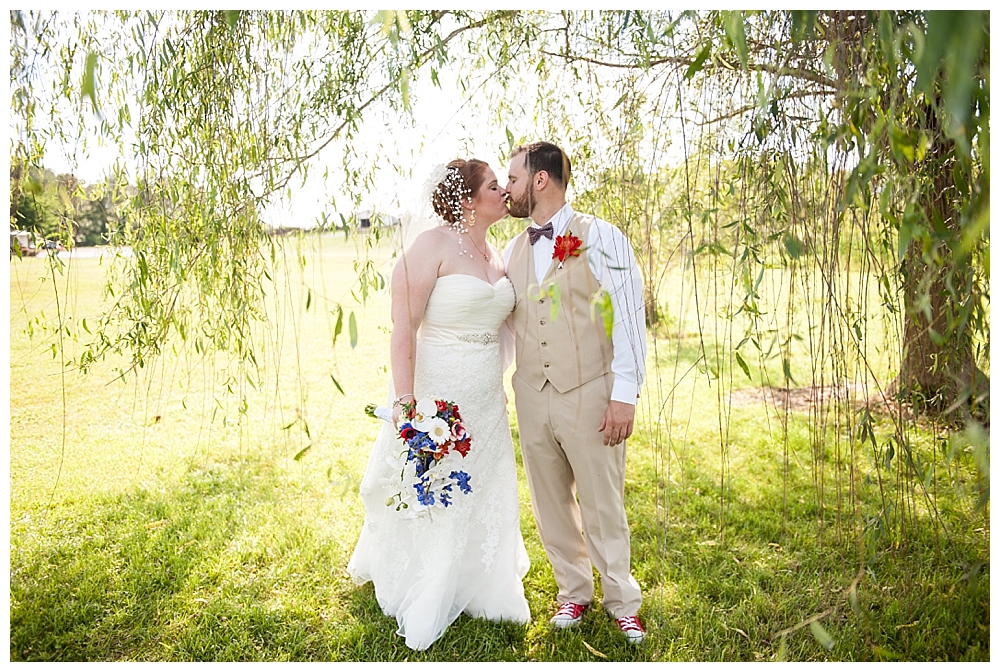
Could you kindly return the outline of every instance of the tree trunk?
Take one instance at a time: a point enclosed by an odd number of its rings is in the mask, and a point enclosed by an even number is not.
[[[904,333],[900,372],[893,388],[903,401],[909,402],[919,411],[942,415],[949,420],[965,419],[970,415],[989,424],[989,380],[978,368],[975,361],[972,327],[960,316],[961,304],[969,298],[961,295],[962,289],[971,285],[973,270],[966,262],[956,262],[951,241],[960,239],[959,214],[955,207],[954,146],[941,131],[937,113],[928,107],[925,112],[935,140],[924,165],[933,169],[932,187],[923,193],[921,203],[928,227],[932,227],[931,239],[936,257],[931,264],[924,252],[924,240],[916,237],[910,244],[901,268],[904,285]]]
[[[969,274],[972,270],[951,264],[940,268],[930,268],[922,261],[918,242],[907,253],[905,275],[905,316],[902,359],[895,389],[902,399],[914,405],[918,410],[943,415],[947,418],[958,419],[968,414],[989,424],[989,379],[976,367],[971,328],[954,327],[955,315],[946,283],[949,273],[954,286],[963,286],[959,276]],[[930,321],[922,308],[929,304]]]
[[[20,187],[20,183],[22,172],[22,165],[19,161],[15,163],[12,161],[10,172],[10,220],[12,227],[17,219],[18,204],[21,192]]]

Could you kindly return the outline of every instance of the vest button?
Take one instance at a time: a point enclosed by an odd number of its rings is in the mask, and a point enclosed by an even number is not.
[[[540,299],[539,302],[539,304],[544,304],[545,302],[545,300],[544,299]]]
[[[546,322],[543,318],[543,320],[540,320],[539,324],[542,326],[543,326],[547,323]]]
[[[547,363],[546,362],[543,366],[543,368],[549,368],[550,365]]]
[[[542,341],[540,345],[543,347],[545,347],[547,346],[547,342]]]

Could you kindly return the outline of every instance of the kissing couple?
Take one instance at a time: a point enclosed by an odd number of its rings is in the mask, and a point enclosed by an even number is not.
[[[427,200],[438,222],[419,233],[406,247],[391,276],[391,422],[384,423],[374,443],[360,489],[365,508],[364,525],[347,569],[357,585],[372,580],[382,612],[397,619],[398,633],[412,650],[426,650],[462,612],[474,618],[527,623],[531,617],[522,582],[530,565],[519,526],[516,465],[502,377],[512,358],[516,364],[512,379],[522,455],[536,524],[558,587],[550,623],[558,629],[578,625],[594,599],[593,565],[600,573],[604,607],[629,643],[642,643],[646,633],[637,615],[643,598],[630,569],[630,536],[624,505],[625,445],[633,430],[636,404],[645,373],[646,348],[643,285],[630,242],[617,227],[592,215],[575,212],[565,198],[572,170],[568,156],[554,143],[536,142],[512,150],[505,188],[487,163],[474,159],[453,161],[429,180]],[[465,439],[466,451],[441,458],[441,446],[423,438],[430,451],[453,466],[434,471],[417,444],[416,429],[443,425],[433,414],[451,406],[444,412],[457,434],[439,440]],[[487,240],[489,227],[507,215],[531,221],[500,253]],[[591,319],[591,303],[602,292],[609,294],[615,317],[609,339],[603,320]],[[439,474],[437,500],[427,486],[433,473]]]

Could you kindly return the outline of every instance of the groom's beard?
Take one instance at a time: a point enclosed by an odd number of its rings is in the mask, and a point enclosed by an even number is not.
[[[530,215],[531,208],[529,203],[530,191],[527,189],[521,198],[509,197],[509,212],[512,217],[519,218],[528,218]]]

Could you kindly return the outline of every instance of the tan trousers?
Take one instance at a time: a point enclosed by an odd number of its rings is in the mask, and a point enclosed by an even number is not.
[[[515,373],[512,380],[522,452],[536,523],[559,589],[558,603],[591,604],[594,590],[591,563],[601,575],[605,609],[615,618],[636,615],[642,600],[640,589],[630,572],[630,536],[624,505],[625,443],[605,447],[598,429],[608,404],[610,386],[603,376],[563,395],[547,383],[540,392],[521,381]]]

